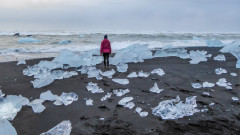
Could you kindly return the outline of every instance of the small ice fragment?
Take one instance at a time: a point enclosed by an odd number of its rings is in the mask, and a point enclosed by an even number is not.
[[[135,72],[130,73],[127,77],[129,78],[133,78],[138,77],[137,73]]]
[[[124,107],[126,107],[130,109],[131,109],[136,105],[132,102],[128,102]]]
[[[159,89],[158,85],[156,84],[158,83],[154,83],[154,86],[151,88],[150,89],[151,92],[157,93],[161,93],[163,90],[164,89]]]
[[[78,100],[78,95],[73,92],[67,93],[63,92],[57,99],[54,103],[56,105],[60,105],[64,104],[66,106],[72,103],[73,102]]]
[[[101,73],[103,72],[99,69],[90,69],[92,70],[88,70],[87,75],[88,73],[88,78],[96,78],[97,80],[101,80],[102,78]]]
[[[159,75],[160,76],[162,76],[166,73],[162,70],[164,69],[159,68],[157,69],[155,69],[151,71],[151,74],[155,74],[155,73]]]
[[[207,112],[209,110],[207,109],[202,109],[201,112]]]
[[[138,72],[138,76],[141,77],[147,77],[151,74],[147,72],[143,72],[142,70]]]
[[[212,106],[216,103],[210,103],[209,106]]]
[[[196,89],[202,88],[202,85],[199,83],[192,83],[192,87]]]
[[[105,120],[103,119],[105,118],[100,118],[101,121]]]
[[[68,120],[64,120],[66,121],[63,121],[48,131],[44,133],[39,134],[41,135],[70,135],[72,129],[71,122]]]
[[[86,100],[86,105],[88,106],[92,106],[93,105],[93,101],[90,97],[90,99]]]
[[[239,98],[237,97],[232,97],[232,100],[235,101],[239,101]]]
[[[230,73],[232,77],[233,75],[234,77],[238,75],[235,73]]]
[[[116,96],[120,97],[124,95],[129,92],[131,91],[128,89],[123,90],[125,89],[120,89],[118,90],[113,90],[113,92]]]
[[[134,110],[138,113],[140,113],[142,110],[142,108],[138,107]]]
[[[211,57],[213,55],[209,54],[207,56],[207,51],[198,51],[200,50],[195,51],[191,50],[190,53],[190,57],[192,60],[191,59],[190,64],[197,64],[202,61],[207,61],[207,57]]]
[[[15,129],[8,120],[4,119],[5,120],[0,120],[0,135],[17,135],[17,133]]]
[[[40,94],[40,99],[44,101],[54,101],[59,97],[57,95],[53,95],[51,91],[49,90]]]
[[[115,74],[115,70],[113,68],[112,70],[106,71],[101,73],[102,76],[105,76],[109,78],[112,78],[113,74]]]
[[[0,88],[0,98],[4,97],[5,95]]]
[[[224,55],[222,54],[217,55],[215,58],[214,56],[214,60],[221,61],[226,61],[226,59]]]
[[[87,86],[86,86],[88,91],[91,91],[93,93],[103,93],[104,91],[100,88],[98,87],[96,83],[89,82]]]
[[[103,97],[102,96],[101,101],[105,101],[107,99],[111,97],[112,93],[108,93]]]
[[[226,89],[230,89],[231,91],[232,87],[231,86],[227,86]]]
[[[48,78],[46,77],[47,78],[36,79],[33,81],[30,82],[32,83],[34,88],[41,88],[50,84],[54,81],[54,78],[50,76]]]
[[[26,64],[26,61],[24,60],[19,60],[17,64],[17,65]]]
[[[129,84],[129,80],[127,79],[112,79],[112,81],[113,81],[120,84],[124,85]]]
[[[125,97],[121,99],[118,103],[119,105],[126,106],[128,102],[132,101],[134,98],[132,97]]]
[[[121,63],[116,65],[117,67],[117,71],[120,72],[126,72],[128,68],[128,64],[125,64]]]
[[[227,73],[227,71],[225,69],[221,68],[217,68],[216,70],[215,68],[215,73],[219,75],[224,74],[222,73]]]
[[[29,103],[29,107],[30,105],[35,113],[40,113],[44,111],[46,107],[41,104],[44,102],[44,101],[40,99],[36,99],[32,101]]]
[[[202,86],[205,88],[206,87],[214,87],[216,85],[214,83],[204,82]]]
[[[141,112],[138,114],[142,117],[146,117],[148,114],[148,112]]]
[[[210,96],[209,92],[203,92],[203,96],[204,95]]]
[[[218,82],[216,84],[219,86],[224,87],[228,89],[232,89],[231,85],[233,85],[231,83],[227,83],[226,79],[224,78],[220,78]]]

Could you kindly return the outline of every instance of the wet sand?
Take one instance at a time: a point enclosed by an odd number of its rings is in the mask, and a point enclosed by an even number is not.
[[[112,78],[125,78],[133,71],[137,72],[141,70],[145,72],[149,72],[157,68],[162,68],[166,73],[163,77],[156,74],[151,75],[147,78],[129,78],[129,85],[122,85],[115,83],[110,79],[104,76],[102,80],[90,79],[85,75],[80,74],[67,79],[60,80],[56,80],[51,84],[42,88],[33,88],[31,82],[34,77],[28,77],[23,75],[22,71],[29,65],[33,65],[38,63],[40,59],[26,61],[27,65],[15,65],[18,62],[0,63],[0,85],[3,92],[8,95],[21,95],[32,100],[38,98],[42,92],[49,90],[54,94],[60,95],[63,92],[74,92],[79,95],[79,100],[67,106],[56,106],[51,102],[44,102],[43,105],[47,108],[40,114],[33,113],[32,108],[24,106],[11,123],[17,131],[18,135],[37,135],[50,129],[64,120],[71,120],[73,129],[70,135],[89,134],[111,134],[115,135],[138,134],[167,134],[181,135],[202,134],[240,134],[240,101],[232,101],[232,97],[240,97],[240,70],[235,68],[236,58],[230,54],[224,54],[226,57],[226,62],[216,61],[212,58],[221,53],[218,48],[195,47],[186,49],[190,50],[194,49],[205,50],[214,56],[206,62],[202,62],[194,65],[189,63],[189,59],[184,60],[176,57],[157,58],[146,60],[142,63],[132,63],[128,64],[128,71],[124,73],[115,73]],[[183,102],[187,96],[197,96],[197,101],[198,109],[210,109],[206,112],[200,112],[196,113],[192,116],[187,116],[179,119],[171,120],[164,120],[159,117],[153,116],[151,108],[155,107],[162,101],[175,98],[178,94]],[[202,83],[206,81],[215,83],[221,78],[226,78],[227,81],[232,83],[233,90],[227,90],[226,88],[217,86],[210,88],[202,88],[199,90],[192,88],[191,83],[197,82]],[[146,117],[141,117],[131,109],[125,108],[116,104],[119,100],[127,96],[134,96],[134,104],[150,114]],[[122,97],[117,97],[113,94],[109,100],[101,102],[100,100],[106,93],[119,88],[127,88],[131,91]],[[87,91],[86,86],[88,82],[98,83],[98,86],[106,92],[100,94],[93,94]],[[160,89],[165,89],[162,93],[158,94],[148,91],[156,81]],[[220,67],[225,68],[229,73],[216,76],[214,70]],[[93,98],[93,106],[86,106],[84,98]],[[229,74],[234,71],[239,76],[234,77]],[[206,96],[202,94],[204,91],[209,92],[211,96]],[[103,63],[96,68],[104,70]],[[213,102],[216,103],[212,106],[208,105]],[[116,70],[115,66],[110,67]],[[104,118],[104,120],[99,120],[99,118]],[[72,68],[67,70],[76,70]]]

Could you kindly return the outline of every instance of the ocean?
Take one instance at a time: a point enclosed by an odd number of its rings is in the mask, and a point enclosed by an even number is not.
[[[61,50],[66,49],[76,52],[86,51],[92,49],[99,48],[104,35],[107,34],[112,46],[112,51],[115,52],[118,50],[126,47],[133,44],[148,44],[150,49],[161,48],[167,45],[171,45],[177,47],[207,46],[206,41],[213,38],[218,40],[225,44],[227,44],[236,41],[240,42],[240,33],[172,33],[168,32],[164,33],[120,33],[98,32],[92,33],[88,32],[68,31],[45,31],[43,32],[19,32],[21,36],[12,36],[16,33],[10,32],[0,32],[0,62],[16,61],[22,59],[30,59],[41,58],[54,57],[58,55]],[[39,40],[42,42],[32,43],[19,43],[19,39],[29,37]],[[60,44],[60,41],[70,40],[72,42],[68,44]]]

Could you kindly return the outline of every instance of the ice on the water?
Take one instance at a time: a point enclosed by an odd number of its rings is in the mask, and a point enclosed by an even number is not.
[[[234,77],[238,75],[235,73],[230,73],[232,77],[233,75]]]
[[[198,83],[191,83],[193,88],[197,89],[202,88],[202,84]]]
[[[22,44],[25,43],[38,43],[43,41],[33,38],[29,37],[24,37],[26,38],[20,38],[18,41],[18,43]]]
[[[147,77],[151,74],[147,72],[143,72],[142,70],[138,72],[138,77]]]
[[[196,96],[187,97],[184,103],[181,101],[180,100],[179,96],[177,96],[176,99],[166,100],[161,102],[152,110],[152,114],[156,116],[160,116],[163,119],[176,119],[181,118],[185,116],[190,116],[197,112],[201,111],[196,108],[197,107],[196,100]]]
[[[206,45],[207,43],[208,47],[223,47],[224,45],[222,42],[214,38],[211,39],[207,40],[206,41]]]
[[[15,129],[8,120],[4,119],[6,120],[0,120],[0,135],[17,135],[17,133]]]
[[[101,101],[104,101],[111,97],[112,93],[107,93],[103,98],[102,96]]]
[[[137,73],[135,72],[130,73],[127,77],[129,78],[133,78],[138,77]]]
[[[73,102],[78,100],[78,95],[73,92],[67,93],[63,92],[57,99],[54,103],[56,105],[60,105],[64,104],[66,106],[72,103]]]
[[[150,89],[151,92],[157,93],[161,93],[163,90],[164,89],[159,89],[158,85],[156,84],[158,83],[154,83],[154,86],[151,88]]]
[[[118,73],[119,72],[127,72],[128,66],[128,64],[120,63],[116,65]]]
[[[44,101],[53,101],[57,100],[58,96],[57,95],[53,95],[51,91],[49,90],[40,94],[40,99]]]
[[[164,69],[158,68],[153,70],[152,69],[151,74],[159,74],[157,75],[162,76],[166,73],[162,70]]]
[[[35,114],[36,113],[40,113],[44,111],[46,107],[41,104],[44,102],[44,101],[40,99],[36,99],[32,101],[29,103],[29,106],[31,106]]]
[[[48,131],[44,133],[39,134],[41,135],[70,135],[72,129],[71,122],[68,120],[64,120],[66,121],[63,121]]]
[[[232,97],[232,100],[235,101],[239,101],[239,98],[237,97]]]
[[[19,60],[17,64],[17,65],[26,64],[26,61],[24,60]]]
[[[118,103],[119,105],[126,106],[128,102],[132,101],[134,98],[132,97],[125,97],[121,99]]]
[[[86,105],[88,106],[92,106],[93,104],[93,100],[91,98],[86,100]]]
[[[227,73],[226,69],[222,68],[217,68],[216,70],[215,68],[215,73],[218,75],[220,75],[224,73]]]
[[[191,50],[190,53],[190,57],[192,60],[191,59],[190,64],[197,64],[202,61],[207,61],[207,57],[211,57],[212,55],[211,54],[207,54],[207,51],[202,51],[196,50],[198,51]]]
[[[91,92],[92,93],[103,93],[104,91],[96,85],[98,84],[96,83],[89,82],[87,86],[86,85],[87,90]]]
[[[224,87],[228,89],[232,89],[231,85],[233,85],[231,83],[227,82],[228,81],[224,78],[220,78],[216,84],[219,86]]]
[[[216,56],[215,55],[214,60],[219,61],[226,61],[226,57],[222,54],[220,54]]]
[[[114,69],[107,71],[101,73],[102,76],[105,76],[109,78],[113,78],[111,77],[116,73]]]
[[[1,98],[0,107],[0,120],[5,119],[9,120],[13,120],[19,111],[21,110],[22,106],[24,106],[28,104],[29,104],[29,100],[27,98],[23,97],[20,94],[19,96],[13,95],[8,95],[8,96],[4,98],[5,97]]]
[[[128,89],[119,89],[117,90],[113,90],[113,92],[116,96],[120,97],[124,95],[129,92],[131,91]]]
[[[214,83],[205,82],[201,85],[205,88],[206,87],[214,87],[216,85]]]
[[[112,79],[112,81],[120,84],[125,85],[129,84],[129,80],[127,79]]]
[[[71,43],[71,40],[64,40],[62,41],[61,41],[57,44],[62,45],[66,45]]]

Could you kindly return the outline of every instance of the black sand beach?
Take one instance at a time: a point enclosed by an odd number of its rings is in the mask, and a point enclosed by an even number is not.
[[[142,63],[128,63],[129,68],[127,72],[114,74],[112,78],[127,78],[127,75],[134,71],[137,72],[141,70],[145,72],[149,72],[157,68],[162,68],[166,74],[160,77],[156,73],[146,78],[129,78],[129,85],[122,85],[115,83],[110,79],[106,77],[99,81],[95,79],[90,79],[85,75],[80,74],[67,79],[60,80],[56,80],[51,84],[42,88],[34,88],[30,82],[34,77],[28,77],[23,75],[22,71],[29,65],[33,65],[38,63],[40,59],[26,61],[27,65],[15,65],[18,62],[0,63],[0,89],[7,95],[21,95],[32,100],[38,98],[42,92],[49,90],[54,94],[60,95],[63,92],[75,92],[79,97],[77,101],[67,106],[56,106],[51,102],[44,102],[43,105],[47,108],[40,114],[35,114],[30,107],[24,106],[11,123],[17,131],[18,135],[37,135],[47,131],[64,120],[71,120],[73,129],[70,135],[91,134],[111,134],[115,135],[138,134],[167,134],[181,135],[202,134],[240,134],[240,101],[232,101],[232,97],[240,97],[240,70],[235,68],[236,58],[230,54],[224,54],[227,60],[223,62],[214,60],[213,57],[221,53],[218,48],[196,47],[192,48],[185,48],[189,50],[204,50],[213,55],[207,62],[201,62],[198,64],[190,64],[188,59],[184,60],[176,57],[161,58],[157,58],[146,60]],[[160,101],[176,98],[178,94],[183,102],[187,96],[197,96],[197,101],[198,109],[208,108],[208,112],[198,112],[193,115],[173,120],[164,120],[159,117],[153,116],[151,108],[156,107]],[[106,93],[118,88],[127,88],[131,91],[125,95],[134,97],[133,102],[137,105],[150,114],[146,117],[141,117],[131,109],[131,110],[118,105],[118,101],[124,97],[113,96],[108,100],[101,102],[100,100]],[[206,81],[215,83],[221,78],[226,78],[227,81],[232,83],[233,90],[227,90],[226,88],[217,86],[210,88],[202,88],[198,91],[191,86],[191,83],[199,82],[202,83]],[[97,83],[105,92],[101,94],[93,94],[87,91],[86,86],[88,82]],[[165,89],[161,94],[151,93],[149,90],[156,81],[160,89]],[[226,69],[229,73],[220,75],[216,75],[214,70],[220,67]],[[84,98],[93,98],[93,106],[86,106]],[[209,92],[210,96],[202,95],[204,91]],[[234,77],[229,74],[233,72],[239,75]],[[96,68],[104,70],[102,64]],[[213,102],[216,103],[212,106],[208,105]],[[116,70],[115,66],[110,67]],[[104,121],[99,119],[104,117]],[[76,70],[72,68],[67,70]]]

